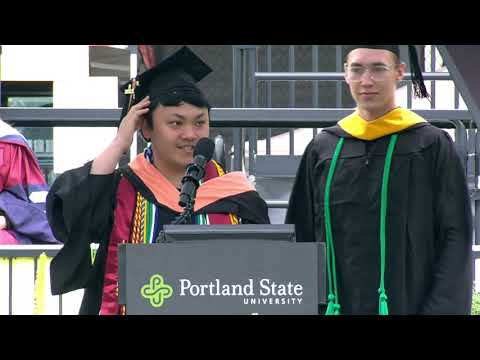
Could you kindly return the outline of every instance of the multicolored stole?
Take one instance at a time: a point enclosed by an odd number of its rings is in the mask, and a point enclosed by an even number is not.
[[[161,226],[158,222],[158,214],[161,209],[152,202],[143,197],[141,193],[137,191],[136,196],[135,212],[133,218],[132,235],[130,241],[132,243],[140,243],[149,244],[154,243]],[[239,224],[239,220],[236,214],[230,213],[196,213],[193,218],[193,223],[202,225],[217,224]],[[212,160],[207,164],[204,180],[200,182],[200,189],[208,181],[221,176],[225,176],[223,169],[216,161]],[[140,167],[131,166],[135,173],[143,180],[148,179],[142,171]],[[169,201],[166,205],[164,199],[161,203],[169,207],[174,207]],[[174,194],[178,201],[178,190]],[[175,206],[173,210],[181,210]],[[245,191],[251,190],[245,187]],[[200,190],[199,197],[202,197]],[[199,210],[196,205],[195,210]]]
[[[117,202],[113,227],[108,246],[101,307],[100,314],[105,315],[125,314],[125,307],[118,304],[118,243],[149,244],[154,242],[162,225],[158,220],[160,211],[166,207],[178,213],[182,212],[182,208],[178,206],[179,192],[141,153],[128,165],[132,170],[150,190],[161,207],[148,200],[123,176],[120,181],[117,193]],[[212,160],[206,166],[206,175],[197,192],[195,207],[195,224],[239,224],[240,220],[234,213],[201,213],[203,208],[221,199],[254,190],[253,186],[249,183],[244,174],[240,172],[233,172],[225,174],[219,164]]]

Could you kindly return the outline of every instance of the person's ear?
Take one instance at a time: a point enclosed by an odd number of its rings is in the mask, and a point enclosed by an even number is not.
[[[345,81],[349,86],[350,84],[347,78],[347,63],[344,63],[344,65],[343,70],[344,68],[343,74]]]
[[[396,73],[396,77],[397,81],[402,81],[405,75],[406,69],[406,64],[402,62],[398,65],[397,66]]]
[[[140,133],[143,138],[147,143],[151,141],[151,138],[152,130],[150,127],[146,118],[143,119],[142,125],[140,129]]]
[[[140,134],[145,142],[149,143],[151,142],[151,138],[145,136],[142,129],[140,129]]]

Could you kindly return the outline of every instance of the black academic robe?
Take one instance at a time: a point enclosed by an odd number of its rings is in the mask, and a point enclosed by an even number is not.
[[[79,314],[98,314],[101,304],[108,245],[115,217],[116,201],[121,194],[117,194],[120,179],[123,177],[148,200],[154,202],[160,207],[159,216],[159,224],[170,224],[179,214],[169,208],[158,203],[149,189],[135,173],[127,166],[110,175],[90,175],[91,162],[82,167],[68,171],[59,176],[53,184],[47,197],[47,216],[55,237],[65,245],[51,262],[51,288],[54,295],[84,288],[85,292]],[[265,202],[255,190],[221,199],[201,209],[201,213],[233,213],[239,216],[243,223],[269,223],[268,210]],[[100,243],[93,267],[92,267],[89,243]],[[134,216],[132,212],[126,216]]]
[[[472,293],[472,260],[471,256],[472,236],[471,208],[464,169],[448,134],[427,123],[421,123],[399,133],[398,141],[393,156],[388,194],[385,285],[390,314],[470,314]],[[292,191],[285,223],[295,224],[297,241],[325,241],[324,210],[324,193],[327,174],[335,147],[340,137],[346,138],[337,165],[331,188],[330,203],[340,310],[341,314],[378,314],[378,294],[380,275],[380,205],[383,170],[390,135],[370,142],[354,138],[337,125],[323,130],[308,146],[303,156]],[[320,313],[324,313],[326,308],[320,307]]]

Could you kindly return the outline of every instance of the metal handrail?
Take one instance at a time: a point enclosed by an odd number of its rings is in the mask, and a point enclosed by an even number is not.
[[[345,81],[344,72],[255,72],[254,77],[255,81]],[[424,72],[423,75],[424,80],[453,80],[452,76],[447,72]],[[405,73],[404,80],[411,80],[411,73]]]
[[[211,113],[210,127],[279,127],[312,128],[329,126],[352,113],[355,109],[349,108],[212,108]],[[12,123],[16,126],[32,127],[53,126],[80,127],[118,127],[121,109],[117,108],[109,109],[74,109],[52,108],[12,108],[0,107],[0,117],[5,121]],[[436,125],[441,125],[450,120],[459,120],[467,122],[472,120],[472,114],[467,110],[415,110],[416,113]]]
[[[40,256],[44,251],[47,256],[52,257],[56,255],[64,245],[0,245],[0,257],[36,257]]]

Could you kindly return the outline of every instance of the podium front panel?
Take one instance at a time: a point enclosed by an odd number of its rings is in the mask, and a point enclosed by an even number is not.
[[[152,244],[120,245],[119,254],[120,303],[126,304],[127,314],[162,315],[180,314],[185,315],[274,314],[318,314],[318,303],[325,303],[325,290],[323,266],[324,252],[324,244],[314,243],[296,243],[269,241],[234,241],[185,242]]]

